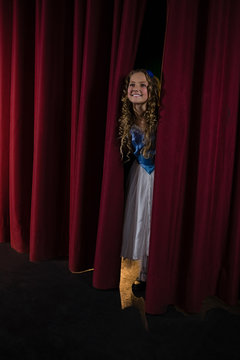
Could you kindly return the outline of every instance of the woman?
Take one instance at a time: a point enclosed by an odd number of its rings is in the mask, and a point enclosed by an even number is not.
[[[122,102],[121,116],[119,120],[120,150],[123,161],[128,162],[134,159],[128,177],[123,232],[123,237],[121,255],[122,257],[136,260],[141,260],[141,267],[139,275],[132,287],[134,291],[145,289],[147,277],[147,266],[149,250],[152,200],[154,179],[155,142],[158,119],[160,92],[160,83],[157,77],[149,71],[141,69],[131,71],[126,78],[121,100]]]

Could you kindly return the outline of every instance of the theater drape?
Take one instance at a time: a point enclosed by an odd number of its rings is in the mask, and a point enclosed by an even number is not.
[[[231,304],[236,304],[239,295],[240,257],[239,216],[240,212],[239,193],[239,107],[240,63],[240,27],[239,23],[240,5],[238,1],[215,0],[207,1],[184,1],[168,0],[168,14],[163,65],[163,80],[162,111],[158,131],[153,211],[148,279],[146,301],[146,311],[153,314],[162,312],[165,305],[176,304],[189,311],[199,311],[204,297],[216,295]]]
[[[11,44],[12,24],[10,20],[11,19],[12,9],[10,2],[6,2],[0,1],[0,53],[5,55],[0,57],[0,133],[0,242],[9,241],[10,236],[9,221],[9,148],[10,104],[11,73]]]
[[[117,136],[117,123],[121,81],[134,65],[147,0],[119,0],[104,2],[100,0],[52,0],[21,1],[0,0],[0,242],[9,242],[16,251],[28,252],[32,261],[69,256],[69,270],[78,272],[94,266],[93,286],[103,289],[117,287],[119,283],[121,237],[124,201],[123,168],[120,158]],[[215,294],[230,304],[236,304],[239,293],[240,263],[240,162],[239,113],[240,53],[239,0],[190,1],[168,0],[167,21],[163,62],[162,101],[157,138],[156,164],[148,277],[146,295],[146,312],[154,314],[161,313],[168,304],[175,304],[189,311],[199,311],[204,297]]]
[[[95,256],[93,285],[100,289],[111,288],[117,287],[119,283],[120,267],[120,254],[122,230],[123,209],[124,205],[123,168],[119,152],[119,143],[117,140],[117,119],[119,115],[118,111],[120,95],[120,85],[128,72],[133,68],[136,54],[138,41],[140,34],[140,29],[139,24],[142,22],[144,14],[144,1],[141,7],[135,6],[138,3],[132,2],[126,3],[121,12],[121,0],[119,1],[115,9],[114,17],[113,38],[111,58],[108,103],[107,121],[105,147],[104,168],[103,175],[98,232],[96,252]],[[122,17],[118,16],[122,12]]]
[[[99,213],[104,152],[107,114],[117,112],[119,96],[111,93],[117,90],[121,80],[134,64],[146,1],[129,0],[104,2],[100,0],[58,0],[54,1],[42,0],[31,1],[1,0],[0,5],[0,156],[0,242],[8,241],[15,250],[29,253],[30,260],[35,261],[69,256],[69,266],[72,271],[80,271],[93,267]]]
[[[112,265],[112,274],[108,273],[109,281],[114,277],[115,269],[119,270],[119,256],[116,260],[116,255],[120,233],[119,222],[122,212],[122,167],[120,160],[115,128],[119,101],[119,92],[121,80],[134,64],[144,11],[145,1],[119,1],[114,1],[114,6],[112,10],[112,23],[106,21],[106,12],[109,12],[109,4],[104,7],[102,2],[99,2],[99,7],[97,12],[96,7],[90,8],[86,18],[88,32],[86,36],[82,69],[79,116],[76,122],[73,117],[72,162],[72,170],[71,179],[73,179],[71,192],[72,198],[71,211],[72,211],[70,231],[70,265],[73,270],[79,269],[79,264],[84,264],[85,267],[93,264],[97,229],[99,233],[104,232],[100,235],[104,242],[98,241],[100,251],[96,250],[95,272],[97,277],[100,271],[98,258],[102,258],[104,264],[110,261]],[[100,200],[103,151],[105,142],[105,162],[103,170],[103,186],[101,201]],[[112,219],[110,224],[105,214],[113,214],[114,208],[114,218],[117,222]],[[100,42],[102,32],[105,37],[104,44]],[[91,99],[97,95],[94,108]],[[75,25],[81,24],[81,19],[77,19]],[[98,228],[98,215],[100,205],[100,219]],[[77,142],[75,144],[75,134],[79,134]],[[107,118],[106,135],[105,131],[105,117]],[[79,64],[76,58],[76,72]],[[107,74],[109,83],[104,80]],[[104,229],[100,228],[104,223]],[[94,129],[91,123],[94,122]]]
[[[103,161],[103,154],[105,134],[106,113],[110,58],[111,48],[113,3],[103,5],[102,1],[87,1],[85,13],[81,10],[81,2],[76,2],[74,25],[75,33],[74,41],[73,90],[72,107],[73,105],[71,152],[71,172],[70,193],[71,197],[70,216],[70,268],[74,271],[83,270],[93,266],[97,229]],[[85,23],[85,32],[81,30]],[[105,16],[108,12],[112,16]]]

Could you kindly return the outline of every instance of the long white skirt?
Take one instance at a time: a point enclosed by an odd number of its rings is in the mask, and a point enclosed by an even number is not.
[[[124,217],[123,236],[121,255],[122,257],[136,260],[137,259],[142,259],[148,255],[149,251],[150,230],[151,222],[152,203],[154,179],[154,170],[150,175],[139,165],[137,161],[134,161],[129,174],[127,186],[127,194]]]

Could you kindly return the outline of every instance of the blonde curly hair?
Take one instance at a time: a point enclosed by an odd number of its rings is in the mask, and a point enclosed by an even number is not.
[[[141,151],[142,155],[146,158],[149,158],[152,154],[148,151],[153,147],[152,143],[153,139],[152,135],[156,133],[158,118],[158,113],[160,102],[160,82],[158,78],[144,69],[137,69],[130,72],[125,79],[122,93],[121,102],[122,102],[121,115],[119,119],[119,127],[120,149],[120,153],[122,158],[126,162],[130,160],[130,155],[133,151],[131,139],[130,132],[131,127],[136,123],[137,118],[135,112],[134,114],[133,105],[128,98],[128,88],[131,76],[136,73],[144,73],[148,82],[148,97],[146,110],[143,115],[145,120],[146,124],[144,132],[144,139],[145,145]]]

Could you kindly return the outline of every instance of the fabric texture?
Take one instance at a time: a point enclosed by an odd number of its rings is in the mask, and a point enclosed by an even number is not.
[[[93,285],[97,288],[103,289],[118,288],[119,284],[121,264],[120,257],[122,238],[124,203],[124,176],[123,165],[120,157],[118,136],[118,124],[117,120],[119,115],[118,111],[120,103],[120,99],[121,85],[125,77],[133,68],[140,34],[141,26],[144,16],[146,1],[131,0],[127,1],[118,0],[114,2],[114,17],[113,38],[110,69],[110,76],[108,94],[108,102],[107,119],[105,139],[104,161],[102,183],[96,247],[94,266]]]
[[[109,236],[105,245],[100,247],[104,255],[104,261],[96,264],[96,268],[103,266],[104,279],[106,258],[111,258],[113,267],[109,273],[117,284],[119,276],[119,250],[121,238],[121,220],[123,204],[123,189],[121,185],[123,174],[116,137],[115,129],[119,97],[119,86],[125,74],[131,70],[134,65],[143,20],[146,1],[130,0],[103,1],[95,0],[80,1],[70,0],[51,1],[45,0],[28,1],[0,0],[0,182],[0,242],[9,242],[16,251],[28,253],[31,261],[38,261],[56,258],[69,258],[69,269],[74,272],[93,268],[97,237],[105,144],[112,160],[111,166],[105,165],[103,184],[106,176],[111,177],[110,184],[106,184],[107,194],[110,198],[108,208],[111,213],[114,206],[116,218],[108,223],[110,227],[102,226]],[[103,209],[104,213],[105,204],[103,195]]]
[[[134,259],[143,259],[144,256],[148,256],[149,250],[149,244],[151,220],[152,202],[154,178],[154,171],[150,174],[135,160],[130,170],[127,187],[127,195],[124,215],[123,238],[121,256],[125,258]]]
[[[151,236],[150,240],[148,278],[146,293],[146,312],[154,314],[163,312],[168,304],[174,304],[190,312],[199,312],[205,298],[209,296],[218,296],[229,304],[236,305],[239,298],[240,264],[240,186],[239,175],[240,171],[239,152],[240,143],[239,134],[240,65],[240,2],[223,0],[198,1],[182,0],[169,0],[163,61],[161,110],[157,138]]]
[[[69,256],[70,271],[81,271],[94,265],[93,286],[102,289],[116,288],[119,284],[124,205],[124,174],[117,136],[117,123],[121,82],[134,65],[145,9],[146,1],[133,0],[99,1],[0,0],[0,138],[0,242],[10,241],[12,247],[18,251],[28,252],[32,261]],[[153,314],[162,313],[168,304],[175,304],[191,312],[199,311],[205,296],[218,296],[230,304],[236,304],[239,296],[240,262],[240,151],[239,124],[240,74],[240,1],[226,0],[168,0],[167,23],[163,60],[161,112],[157,135],[148,276],[146,292],[146,312]]]

